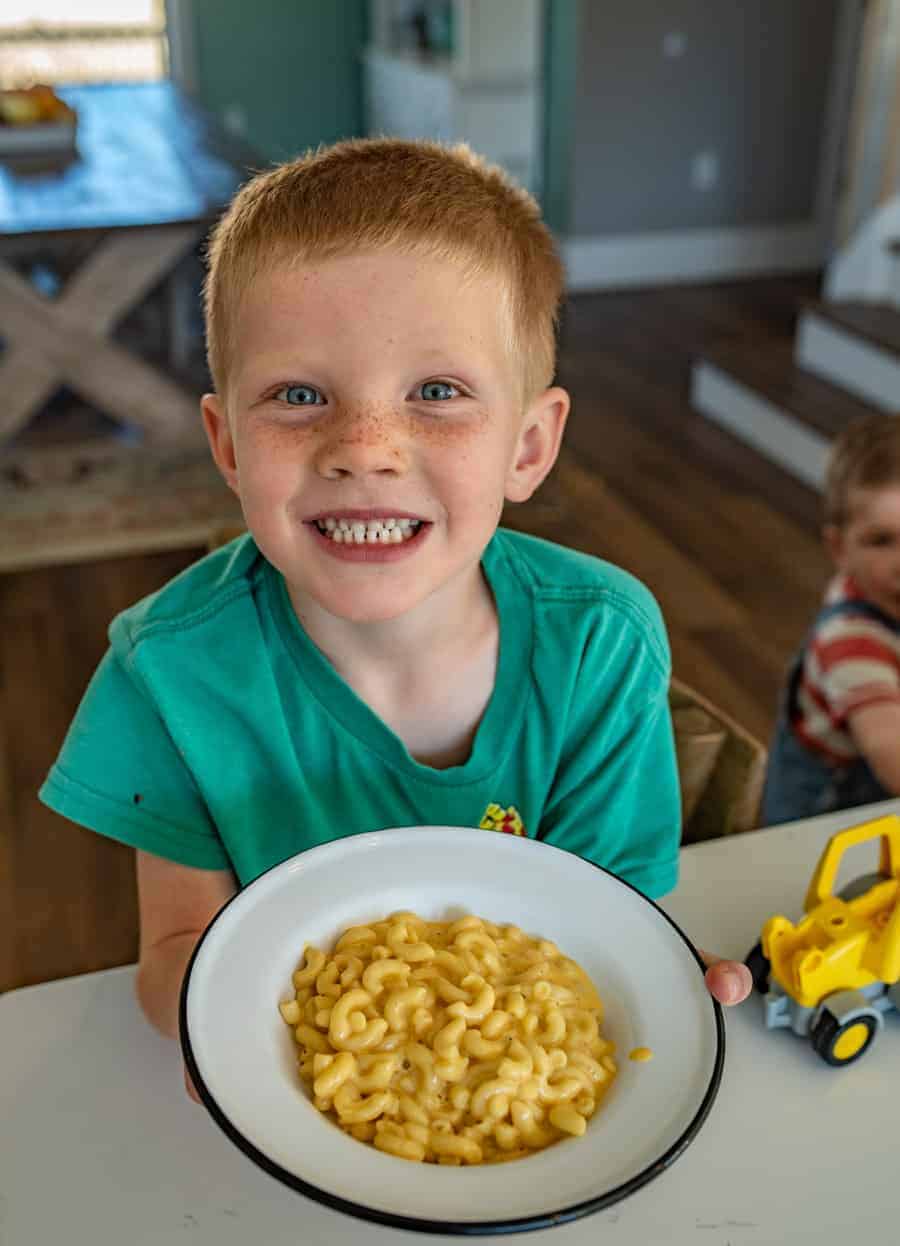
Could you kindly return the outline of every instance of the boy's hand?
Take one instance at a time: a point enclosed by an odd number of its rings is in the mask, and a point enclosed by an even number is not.
[[[749,969],[741,962],[730,961],[697,949],[707,968],[705,979],[707,987],[714,998],[721,1004],[728,1006],[742,1002],[751,992],[753,983]]]
[[[184,1066],[184,1080],[185,1088],[189,1097],[195,1102],[199,1104],[201,1100],[192,1080],[189,1074],[186,1066]]]

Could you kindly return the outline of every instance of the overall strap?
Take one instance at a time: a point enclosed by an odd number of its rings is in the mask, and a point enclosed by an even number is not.
[[[895,619],[868,601],[857,599],[851,599],[837,602],[822,607],[814,620],[812,629],[834,617],[847,616],[863,616],[880,623],[896,634],[900,634],[900,620]]]

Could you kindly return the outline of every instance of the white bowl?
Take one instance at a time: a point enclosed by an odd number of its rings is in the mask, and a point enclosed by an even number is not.
[[[463,1235],[516,1232],[563,1223],[611,1205],[659,1175],[688,1145],[706,1118],[718,1089],[725,1051],[722,1012],[706,991],[700,959],[685,935],[657,906],[611,874],[565,851],[522,837],[466,828],[416,827],[354,835],[302,853],[262,874],[224,906],[205,932],[188,967],[181,996],[180,1027],[184,1059],[204,1103],[229,1138],[261,1168],[303,1194],[351,1215],[400,1228]],[[308,942],[327,949],[346,927],[384,917],[404,908],[431,920],[453,919],[467,912],[552,940],[589,973],[605,1004],[604,1032],[615,1044],[619,1073],[582,1139],[568,1139],[509,1163],[456,1167],[414,1163],[390,1156],[345,1134],[314,1108],[297,1076],[294,1038],[278,1012],[278,1001],[292,997],[291,977]],[[639,1045],[653,1049],[653,1061],[638,1064],[627,1057]]]

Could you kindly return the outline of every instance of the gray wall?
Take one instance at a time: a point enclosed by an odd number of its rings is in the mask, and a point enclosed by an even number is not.
[[[582,0],[579,11],[577,89],[574,108],[568,233],[572,235],[628,234],[649,231],[783,223],[810,220],[814,215],[819,157],[823,137],[827,87],[839,0]],[[720,178],[716,187],[703,193],[691,187],[691,160],[702,149],[717,152]],[[663,36],[674,30],[685,33],[685,54],[674,60],[663,56]]]

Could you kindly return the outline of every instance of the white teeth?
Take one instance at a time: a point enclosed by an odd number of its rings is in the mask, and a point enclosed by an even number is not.
[[[423,521],[415,519],[403,518],[372,519],[368,521],[340,519],[329,517],[315,521],[316,525],[321,533],[337,543],[364,544],[399,544],[411,538],[420,528]]]

